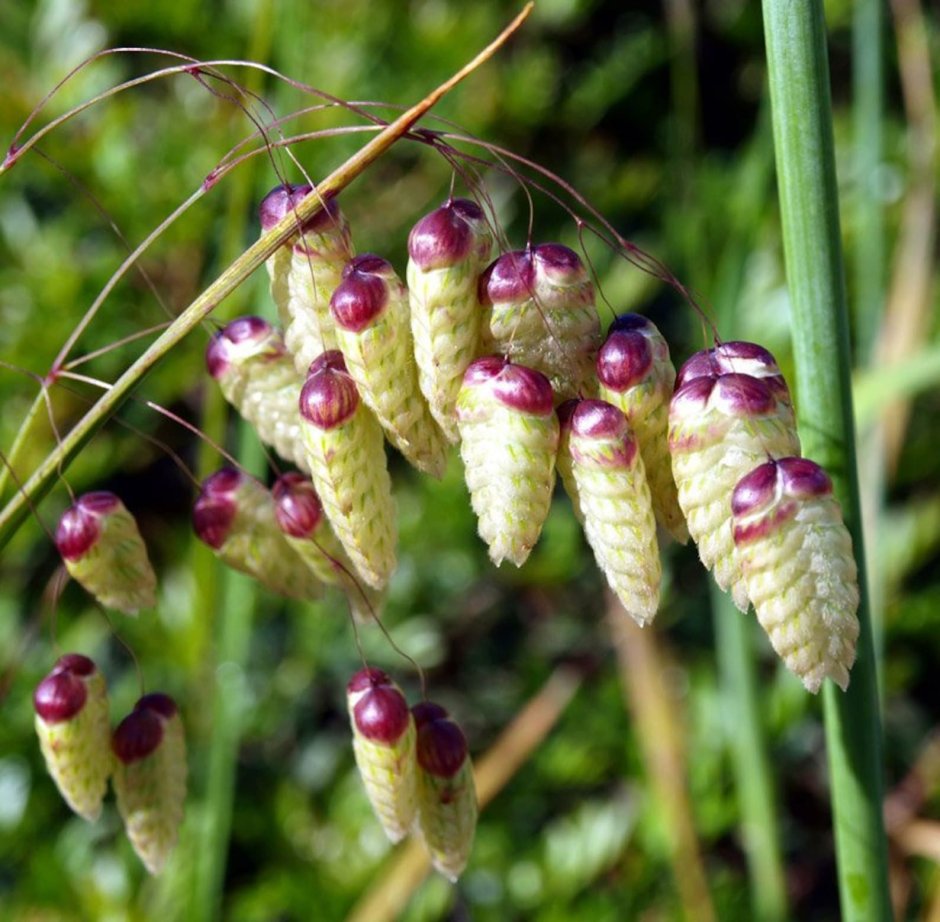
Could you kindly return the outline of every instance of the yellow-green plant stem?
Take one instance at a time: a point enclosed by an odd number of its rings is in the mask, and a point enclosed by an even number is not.
[[[882,805],[883,776],[881,730],[861,519],[850,384],[850,354],[833,146],[825,25],[821,0],[763,0],[778,182],[789,293],[791,299],[799,424],[804,453],[827,468],[851,532],[860,571],[861,602],[858,653],[846,693],[826,681],[823,696],[842,919],[871,921],[891,918]]]

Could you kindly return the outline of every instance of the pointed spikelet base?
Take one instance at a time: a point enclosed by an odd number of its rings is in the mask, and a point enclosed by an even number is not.
[[[416,787],[415,724],[401,690],[380,669],[362,669],[347,684],[347,704],[353,731],[353,745],[357,766],[371,804],[389,839],[395,844],[406,836],[414,823],[417,807]]]
[[[549,510],[554,482],[559,431],[557,418],[552,408],[552,392],[548,380],[537,371],[508,363],[503,357],[490,357],[474,361],[467,370],[457,403],[461,443],[460,449],[472,506],[478,518],[478,532],[488,546],[490,559],[498,566],[506,559],[521,567],[537,541]]]
[[[105,679],[90,659],[79,654],[66,654],[57,661],[51,673],[42,680],[34,693],[35,726],[47,768],[61,794],[72,810],[87,821],[94,822],[99,816],[113,766],[110,744],[109,707]]]
[[[733,532],[746,583],[758,618],[777,653],[811,693],[817,692],[825,678],[830,678],[844,690],[848,687],[850,669],[855,659],[859,625],[857,617],[859,594],[851,537],[843,522],[839,505],[832,493],[832,484],[824,470],[813,462],[798,458],[784,458],[758,466],[738,483],[733,495]]]
[[[573,478],[584,519],[584,530],[599,566],[629,615],[642,627],[651,622],[658,610],[662,572],[651,500],[638,445],[621,410],[603,401],[583,400],[577,406],[566,423]]]
[[[183,817],[187,779],[186,749],[182,724],[175,703],[166,695],[152,694],[143,697],[115,731],[112,744],[116,756],[114,782],[118,810],[124,822],[127,834],[136,853],[151,874],[159,874],[176,844]]]

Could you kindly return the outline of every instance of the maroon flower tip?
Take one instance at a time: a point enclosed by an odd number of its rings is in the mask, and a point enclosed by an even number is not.
[[[440,705],[429,701],[423,701],[412,707],[412,713],[418,730],[427,723],[432,721],[450,718],[447,710]]]
[[[121,505],[121,501],[117,495],[109,491],[92,491],[84,494],[77,499],[76,506],[86,513],[100,517],[113,511]]]
[[[331,313],[338,325],[351,332],[360,332],[373,322],[383,311],[389,300],[388,279],[394,276],[394,271],[389,263],[380,257],[370,254],[364,254],[349,262],[343,270],[343,280],[332,294],[330,305]]]
[[[771,460],[755,468],[739,480],[734,489],[732,496],[732,513],[736,516],[747,515],[767,507],[775,498],[777,494],[778,478],[777,461]]]
[[[373,667],[367,667],[356,672],[347,684],[347,693],[353,693],[366,690],[370,688],[385,685],[391,685],[391,681],[387,673],[380,669]]]
[[[581,401],[581,398],[572,398],[561,403],[556,409],[556,415],[558,416],[560,427],[563,430],[570,427],[572,417]]]
[[[207,478],[203,483],[201,493],[194,505],[192,520],[195,533],[205,543],[212,548],[218,550],[224,544],[236,515],[237,507],[235,492],[242,481],[242,474],[231,468],[224,468]]]
[[[831,494],[833,487],[831,479],[825,470],[818,464],[808,459],[796,457],[785,457],[777,460],[778,471],[783,483],[783,487],[787,495],[796,498],[813,498]]]
[[[308,377],[312,375],[326,370],[347,373],[347,368],[344,357],[341,351],[337,350],[327,350],[319,355],[310,365],[308,369]]]
[[[500,403],[518,411],[534,415],[547,416],[553,412],[553,391],[548,378],[540,372],[525,366],[511,363],[503,356],[487,356],[472,362],[465,373],[463,381],[464,386],[486,387]]]
[[[613,329],[598,353],[596,364],[598,379],[611,390],[621,393],[641,382],[649,372],[653,364],[653,353],[647,336],[637,328],[632,329]]]
[[[628,421],[620,409],[602,400],[586,399],[580,401],[572,416],[571,424],[572,430],[576,435],[589,438],[613,438],[620,437],[630,432]]]
[[[112,751],[123,764],[130,764],[145,758],[153,753],[163,740],[163,718],[159,711],[149,708],[136,708],[128,716],[124,718],[115,730],[112,739]]]
[[[715,383],[715,402],[729,415],[742,417],[767,415],[775,409],[777,402],[773,390],[764,380],[743,374],[722,374]]]
[[[279,337],[275,336],[272,326],[263,318],[256,316],[243,316],[232,321],[222,330],[214,334],[206,349],[206,367],[211,376],[217,379],[226,371],[233,359],[239,356],[244,358],[262,351],[277,354],[283,353],[284,349]]]
[[[758,364],[773,370],[773,373],[780,373],[775,359],[771,352],[758,344],[746,341],[732,341],[718,345],[712,350],[723,371],[731,372],[741,370],[734,367],[734,361],[745,361],[751,364]]]
[[[418,732],[416,752],[419,765],[428,773],[438,777],[447,778],[453,777],[463,765],[468,753],[467,742],[459,726],[450,719],[443,718],[426,721]]]
[[[350,419],[356,412],[360,399],[355,382],[345,369],[345,363],[340,367],[330,352],[336,352],[341,360],[341,355],[336,349],[323,354],[311,364],[310,371],[300,394],[299,406],[302,417],[308,422],[320,429],[327,430],[338,427]]]
[[[202,482],[201,491],[204,495],[225,496],[232,494],[240,487],[245,475],[233,467],[226,466],[213,473]]]
[[[87,690],[85,684],[80,677],[69,670],[63,670],[52,672],[41,681],[34,692],[33,700],[35,710],[38,716],[47,723],[57,723],[70,719],[79,713],[84,706],[87,696]]]
[[[165,693],[155,692],[142,696],[135,705],[134,711],[147,710],[153,711],[165,719],[172,719],[178,712],[178,708],[174,699]]]
[[[608,335],[617,332],[649,331],[653,326],[652,322],[646,317],[642,315],[634,313],[626,313],[616,317],[608,329]]]
[[[347,278],[355,274],[372,275],[388,278],[395,275],[395,270],[389,261],[375,253],[364,253],[355,257],[345,264],[343,271],[343,278]]]
[[[533,254],[536,264],[536,271],[542,274],[552,283],[558,285],[564,285],[577,284],[587,279],[587,275],[583,262],[575,251],[561,244],[555,243],[545,243],[534,247]]]
[[[77,653],[68,653],[59,657],[53,668],[53,673],[65,671],[71,672],[74,676],[87,677],[92,675],[97,671],[95,663],[88,657]]]
[[[212,336],[206,348],[205,361],[207,371],[214,379],[218,379],[226,372],[230,365],[228,357],[228,345],[225,339],[223,331],[217,331]]]
[[[483,224],[485,220],[484,212],[475,202],[464,199],[453,199],[424,217],[413,227],[408,240],[409,257],[424,271],[453,266],[472,253],[474,241],[474,226]]]
[[[272,489],[275,505],[275,514],[280,530],[291,537],[306,538],[313,534],[323,519],[323,506],[312,483],[299,473],[287,473],[278,478]]]
[[[287,213],[294,209],[301,200],[313,190],[309,184],[285,184],[274,187],[262,200],[259,207],[259,217],[262,230],[268,230],[284,218]]]
[[[61,556],[68,561],[78,560],[90,551],[100,536],[100,526],[99,517],[83,509],[79,503],[65,510],[58,522],[55,535],[55,544]]]
[[[505,253],[496,259],[484,272],[480,281],[480,300],[485,303],[502,303],[524,300],[532,296],[533,287],[535,279],[535,267],[531,250],[520,250]]]
[[[378,685],[367,690],[353,707],[353,718],[358,732],[372,741],[393,745],[407,731],[410,721],[410,712],[404,697],[398,689],[391,685]]]

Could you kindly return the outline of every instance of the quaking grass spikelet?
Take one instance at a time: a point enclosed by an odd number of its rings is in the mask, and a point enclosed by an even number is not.
[[[134,518],[117,496],[107,490],[83,494],[61,517],[56,530],[55,541],[69,574],[103,605],[132,615],[142,608],[152,608],[155,604],[156,577],[148,557],[146,548]]]
[[[303,422],[302,432],[314,485],[334,532],[354,565],[358,576],[374,589],[383,589],[394,570],[397,533],[394,502],[387,467],[381,427],[360,398],[356,384],[348,373],[341,352],[334,350],[321,355],[312,365],[300,398],[300,409]]]
[[[851,537],[845,525],[827,473],[818,465],[806,459],[787,457],[761,464],[738,482],[732,497],[734,539],[749,594],[759,620],[786,666],[799,677],[809,691],[816,693],[827,676],[845,690],[848,686],[850,669],[855,660],[858,623],[859,590]]]
[[[600,397],[623,411],[639,444],[651,494],[654,513],[659,524],[680,543],[685,543],[689,536],[683,513],[679,505],[668,445],[669,404],[673,394],[676,373],[670,357],[668,344],[654,324],[646,318],[636,314],[624,314],[614,321],[598,354],[596,365]]]
[[[553,410],[553,393],[547,378],[538,371],[515,364],[500,356],[490,356],[475,361],[467,368],[457,402],[457,411],[461,437],[461,452],[472,506],[478,518],[478,532],[488,546],[491,559],[498,566],[505,558],[521,567],[536,543],[549,510],[554,482],[559,430],[557,418]]]
[[[451,443],[459,442],[455,405],[464,372],[480,351],[481,312],[478,296],[479,277],[488,261],[492,247],[492,234],[483,211],[475,202],[459,198],[448,200],[444,205],[422,218],[411,230],[408,242],[409,257],[407,279],[411,309],[410,320],[420,387],[434,417]]]
[[[397,843],[409,832],[416,815],[416,787],[415,724],[403,693],[382,670],[367,668],[356,673],[347,685],[347,704],[353,731],[353,744],[357,766],[371,804],[389,839]]]
[[[110,744],[109,706],[105,681],[92,660],[80,654],[66,654],[59,658],[51,671],[39,684],[34,692],[35,726],[47,768],[62,796],[74,812],[92,823],[98,818],[113,765]]]
[[[364,254],[351,261],[343,271],[343,280],[334,292],[331,302],[331,313],[336,325],[336,336],[349,373],[355,381],[363,400],[375,414],[393,445],[418,469],[435,477],[442,476],[447,460],[447,443],[419,388],[409,317],[408,293],[389,262],[376,255]]]

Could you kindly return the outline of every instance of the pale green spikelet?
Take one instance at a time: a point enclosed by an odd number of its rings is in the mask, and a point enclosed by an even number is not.
[[[383,671],[367,667],[355,674],[347,686],[347,704],[353,731],[353,744],[357,766],[371,804],[389,839],[393,842],[399,842],[411,830],[416,814],[416,737],[415,724],[403,694]]]
[[[669,445],[679,502],[703,564],[712,570],[719,587],[730,591],[735,604],[743,611],[747,610],[748,594],[735,553],[731,522],[731,493],[740,478],[769,457],[799,455],[799,439],[792,425],[792,411],[783,405],[765,381],[742,374],[718,374],[687,379],[675,392],[670,406]]]
[[[568,449],[586,536],[599,566],[629,615],[642,627],[656,616],[660,599],[661,564],[656,537],[656,525],[639,445],[622,412],[611,404],[597,400],[581,400],[567,417],[563,428],[567,430]]]
[[[58,659],[53,669],[38,685],[34,694],[35,726],[47,768],[61,794],[71,809],[92,823],[98,818],[113,766],[110,744],[109,706],[105,680],[91,659],[80,654],[66,654]]]
[[[799,677],[809,691],[816,693],[827,676],[845,690],[849,683],[849,671],[855,659],[859,625],[857,615],[859,591],[851,537],[845,525],[828,476],[818,464],[802,458],[783,458],[760,465],[740,480],[733,493],[733,535],[747,586],[757,617],[786,666]]]
[[[344,270],[342,282],[333,294],[331,311],[336,327],[336,336],[349,373],[355,381],[363,400],[375,414],[392,444],[419,470],[439,478],[446,467],[448,446],[442,431],[435,421],[419,387],[409,317],[408,293],[390,264],[379,256],[364,254],[351,261]]]
[[[676,375],[665,339],[653,323],[646,318],[636,314],[625,314],[615,320],[598,354],[596,365],[600,398],[617,407],[624,413],[639,444],[651,494],[654,513],[659,524],[679,543],[686,543],[690,535],[679,503],[668,446],[669,403],[672,397]]]
[[[118,808],[129,839],[136,853],[151,874],[159,874],[176,844],[183,817],[187,782],[186,748],[182,723],[175,702],[166,694],[154,693],[140,699],[132,712],[116,728],[112,742],[115,759],[114,785]]]
[[[461,198],[448,200],[444,205],[422,218],[411,230],[408,243],[409,255],[407,278],[411,309],[410,318],[420,387],[434,417],[451,443],[459,442],[455,405],[464,372],[479,353],[482,315],[478,295],[479,278],[489,258],[492,246],[492,235],[483,210],[474,202]]]
[[[417,783],[418,827],[434,867],[452,882],[456,881],[466,867],[472,847],[478,815],[478,806],[471,762],[465,737],[458,726],[441,706],[426,701],[413,707],[414,720],[417,727]]]
[[[269,490],[253,477],[230,468],[223,468],[204,480],[193,510],[193,525],[197,536],[213,549],[217,557],[229,566],[256,579],[273,592],[295,599],[314,599],[320,597],[322,586],[316,576],[288,543],[277,523],[274,500]]]
[[[358,576],[374,589],[383,589],[394,571],[397,534],[394,503],[387,466],[381,427],[360,398],[355,383],[346,370],[342,354],[333,349],[313,363],[300,397],[302,432],[314,485],[333,530],[354,565]]]
[[[594,297],[594,287],[582,262],[575,252],[562,245],[549,243],[502,255],[485,271],[480,283],[480,296],[483,310],[482,351],[503,353],[514,361],[542,372],[548,377],[558,402],[577,396],[593,396],[596,389],[594,363],[600,340],[600,328]]]
[[[212,338],[206,352],[206,361],[209,372],[217,380],[226,399],[253,427],[261,440],[275,449],[280,455],[306,471],[306,456],[300,434],[299,395],[303,383],[285,346],[280,332],[260,317],[246,316],[232,321]]]
[[[574,474],[570,449],[570,436],[571,432],[570,419],[581,401],[578,397],[562,402],[555,411],[559,421],[559,434],[558,447],[556,455],[556,471],[571,502],[574,515],[578,522],[583,525],[584,518]]]
[[[72,506],[64,512],[57,526],[55,541],[69,574],[103,605],[133,616],[139,609],[155,607],[156,578],[135,519],[116,495],[106,491],[97,491],[81,495]]]
[[[509,363],[504,357],[494,356],[476,360],[468,368],[456,403],[461,439],[460,449],[472,506],[478,518],[478,532],[489,548],[489,556],[497,566],[506,558],[520,567],[537,541],[549,510],[554,482],[559,430],[558,420],[552,408],[553,398],[551,387],[546,377],[535,370]]]

